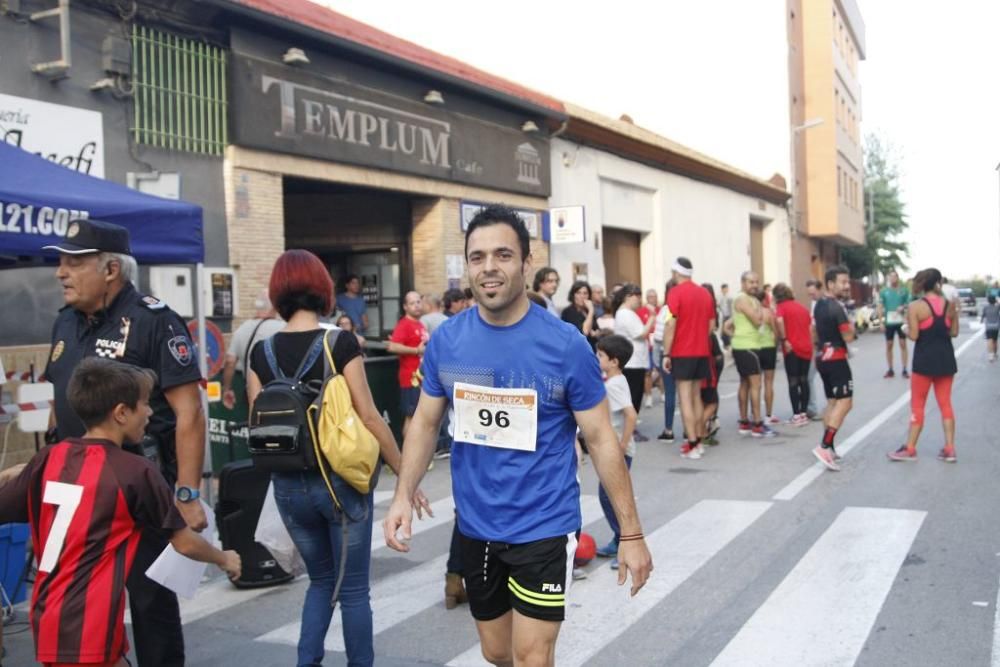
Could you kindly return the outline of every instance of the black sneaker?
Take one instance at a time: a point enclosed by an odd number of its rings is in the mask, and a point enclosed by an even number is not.
[[[649,438],[643,434],[637,431],[633,431],[633,439],[637,442],[645,442],[649,440]]]
[[[902,378],[906,379],[910,378],[910,374],[907,369],[903,369],[901,374]]]
[[[657,439],[668,443],[674,443],[675,437],[673,431],[665,429],[658,437]]]

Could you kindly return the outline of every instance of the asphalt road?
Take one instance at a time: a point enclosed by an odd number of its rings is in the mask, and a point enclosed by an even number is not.
[[[557,653],[558,665],[866,665],[1000,665],[1000,656],[993,657],[1000,565],[1000,466],[996,454],[1000,364],[987,364],[982,334],[966,325],[955,346],[962,350],[953,399],[957,414],[957,466],[934,459],[942,443],[939,415],[932,399],[917,463],[889,463],[884,454],[902,444],[908,422],[907,381],[881,379],[885,368],[882,336],[869,332],[854,345],[855,406],[837,438],[844,457],[842,473],[822,472],[809,451],[820,441],[821,425],[778,427],[782,437],[757,441],[735,434],[735,368],[727,368],[722,378],[722,442],[698,462],[679,458],[677,447],[653,440],[640,444],[632,472],[638,504],[656,567],[649,585],[628,601],[606,561],[597,559],[587,566],[588,579],[574,583]],[[446,462],[439,462],[422,487],[439,509],[438,518],[413,537],[411,554],[389,552],[376,534],[373,553],[373,599],[377,665],[481,665],[473,622],[465,606],[448,612],[443,605],[444,560],[450,536],[450,480]],[[237,591],[221,580],[204,583],[196,599],[183,603],[189,666],[293,665],[304,581],[260,592]],[[582,468],[585,528],[602,544],[610,533],[596,505],[596,477],[590,464]],[[32,664],[29,634],[8,636],[9,665]],[[328,641],[327,665],[345,664],[337,613]],[[662,406],[642,411],[640,429],[652,437],[663,427]],[[776,396],[776,414],[788,417],[787,387],[779,366]],[[382,478],[376,521],[386,508],[393,478]]]

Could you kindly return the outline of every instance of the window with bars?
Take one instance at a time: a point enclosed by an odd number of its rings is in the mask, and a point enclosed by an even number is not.
[[[227,112],[226,51],[203,42],[142,26],[133,26],[132,41],[133,59],[134,105],[133,134],[136,142],[164,148],[221,156],[227,144]]]

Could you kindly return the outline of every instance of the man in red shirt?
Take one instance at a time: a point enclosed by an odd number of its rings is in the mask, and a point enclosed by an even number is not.
[[[401,409],[404,419],[402,432],[405,436],[419,399],[421,383],[419,372],[420,363],[429,337],[426,328],[420,320],[422,313],[422,298],[418,292],[410,291],[403,300],[404,316],[397,324],[390,338],[388,351],[399,356],[399,380]]]
[[[152,462],[122,450],[123,443],[141,441],[152,411],[148,403],[156,381],[154,372],[108,359],[92,357],[80,361],[68,382],[67,401],[86,429],[82,438],[70,438],[44,448],[13,478],[14,469],[0,474],[0,523],[30,521],[33,552],[38,559],[38,572],[33,589],[30,616],[37,660],[47,666],[86,665],[124,667],[128,643],[124,626],[125,586],[143,531],[153,531],[170,540],[177,552],[198,561],[216,563],[232,577],[240,575],[240,559],[235,551],[219,551],[188,527],[173,503],[174,493]]]
[[[805,426],[810,422],[807,415],[811,389],[808,378],[813,350],[813,344],[811,330],[811,316],[809,310],[795,300],[791,289],[782,282],[774,287],[773,294],[777,306],[775,311],[777,339],[784,352],[784,364],[787,376],[793,415],[790,424],[797,426]]]
[[[701,381],[710,375],[710,361],[709,332],[714,329],[715,316],[713,300],[707,290],[692,281],[692,263],[686,257],[679,257],[672,266],[672,275],[676,285],[669,292],[667,306],[674,317],[666,323],[663,341],[664,356],[663,365],[664,370],[672,373],[676,383],[682,418],[688,440],[681,446],[681,457],[698,460],[704,452],[700,442],[707,434],[700,392]]]

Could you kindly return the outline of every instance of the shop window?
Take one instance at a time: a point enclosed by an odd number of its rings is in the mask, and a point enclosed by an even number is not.
[[[226,51],[199,40],[191,39],[141,26],[133,26],[132,38],[134,95],[133,135],[136,142],[163,148],[221,156],[227,144],[227,112]]]

